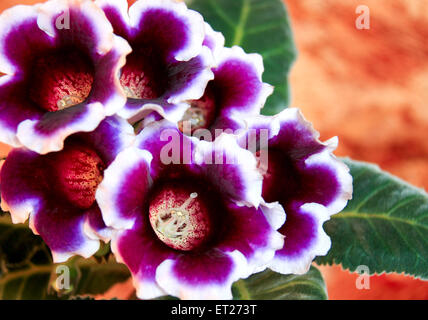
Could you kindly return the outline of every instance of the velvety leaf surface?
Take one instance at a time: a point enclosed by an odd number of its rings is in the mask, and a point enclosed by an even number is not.
[[[289,90],[287,76],[291,65],[296,57],[296,50],[292,35],[288,14],[284,4],[282,0],[188,0],[189,7],[200,12],[208,23],[210,23],[214,30],[222,32],[226,39],[226,46],[230,47],[236,45],[243,47],[247,53],[258,53],[263,56],[265,69],[263,80],[276,87],[274,93],[268,100],[262,111],[263,114],[270,115],[276,114],[288,106],[289,98]]]
[[[233,287],[234,298],[242,300],[323,300],[327,299],[326,287],[322,276],[318,269],[312,266],[306,275],[283,275],[269,270],[253,275],[246,279],[236,282]]]
[[[331,238],[332,242],[332,247],[327,256],[317,258],[317,263],[324,264],[341,264],[346,270],[355,271],[359,265],[366,265],[372,273],[393,272],[409,274],[419,278],[428,279],[428,196],[426,192],[416,188],[401,180],[381,171],[377,166],[346,159],[346,164],[350,167],[354,182],[354,189],[353,198],[341,213],[333,216],[331,220],[325,223],[324,228]]]

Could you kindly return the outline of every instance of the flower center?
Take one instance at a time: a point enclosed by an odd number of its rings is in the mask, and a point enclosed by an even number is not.
[[[32,67],[32,71],[30,81],[30,99],[34,102],[41,108],[47,111],[52,112],[65,109],[81,103],[85,101],[91,92],[94,79],[94,74],[93,67],[89,59],[84,55],[78,52],[63,50],[36,59]]]
[[[159,61],[159,57],[154,54],[149,48],[141,48],[136,50],[127,57],[127,62],[122,71],[120,79],[121,84],[128,98],[137,99],[154,99],[160,97],[166,89],[166,75],[163,66]]]
[[[190,128],[192,133],[196,130],[204,128],[208,128],[214,123],[216,115],[217,114],[215,97],[213,91],[208,87],[204,95],[201,99],[191,101],[191,105],[189,109],[187,109],[182,119],[178,124],[179,128],[183,133],[188,128]]]
[[[68,201],[77,207],[83,209],[89,209],[94,203],[96,190],[103,178],[103,173],[105,166],[103,162],[96,152],[85,146],[78,144],[67,145],[62,151],[53,154],[54,178],[57,184],[57,188],[65,197]]]
[[[197,193],[181,189],[177,186],[167,186],[158,193],[151,202],[149,208],[149,217],[151,225],[158,238],[171,248],[184,251],[190,251],[200,246],[208,240],[211,229],[211,223],[206,206]]]

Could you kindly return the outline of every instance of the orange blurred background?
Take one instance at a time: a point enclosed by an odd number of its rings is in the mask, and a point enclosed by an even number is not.
[[[428,6],[428,0],[366,0],[362,4],[359,0],[342,1],[338,0],[285,0],[290,12],[295,40],[300,54],[290,75],[292,95],[291,105],[302,109],[306,118],[312,122],[324,140],[337,135],[340,140],[337,155],[377,163],[382,168],[419,187],[428,188],[428,105]],[[428,299],[428,283],[408,277],[393,274],[370,277],[370,290],[358,290],[355,285],[357,275],[342,271],[340,266],[320,267],[326,279],[330,299]],[[370,9],[370,30],[359,30],[355,27],[356,7],[363,4]],[[132,295],[132,283],[128,281],[111,289],[107,295],[125,298]],[[41,2],[33,0],[1,0],[0,11],[13,5]],[[0,155],[6,155],[8,148],[0,145]]]

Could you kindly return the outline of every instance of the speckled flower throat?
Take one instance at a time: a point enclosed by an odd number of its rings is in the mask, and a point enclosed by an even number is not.
[[[151,225],[158,238],[167,245],[174,249],[186,251],[194,250],[204,244],[208,239],[211,233],[212,225],[207,206],[200,195],[196,192],[189,191],[189,188],[182,188],[178,185],[172,184],[166,184],[156,193],[149,206],[149,217]]]
[[[84,102],[90,94],[94,80],[94,70],[89,58],[79,51],[63,49],[38,58],[33,65],[30,80],[31,85],[30,94],[31,100],[37,104],[39,108],[51,112],[65,109]]]
[[[52,160],[55,169],[53,173],[53,177],[56,188],[72,205],[82,209],[89,209],[95,202],[95,192],[100,182],[102,181],[105,164],[95,151],[85,146],[76,144],[66,145],[64,150],[53,155]]]

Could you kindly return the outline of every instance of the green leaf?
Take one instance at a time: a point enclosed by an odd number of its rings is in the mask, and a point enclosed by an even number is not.
[[[326,300],[327,296],[326,287],[322,276],[318,269],[312,266],[306,274],[302,275],[284,275],[268,270],[254,275],[244,280],[237,281],[233,286],[234,299],[245,300]]]
[[[189,0],[189,7],[201,13],[214,30],[222,32],[226,39],[226,46],[230,47],[236,45],[243,47],[247,53],[258,53],[263,56],[265,68],[263,80],[276,87],[274,92],[261,112],[267,115],[277,114],[289,105],[289,90],[287,76],[291,65],[297,56],[287,11],[282,0]]]
[[[419,278],[428,279],[428,195],[422,190],[416,188],[401,180],[383,172],[377,166],[345,159],[346,164],[350,167],[354,182],[354,188],[353,199],[341,213],[333,216],[331,220],[325,223],[324,228],[331,238],[332,242],[332,247],[327,256],[317,258],[317,264],[342,264],[343,268],[355,271],[359,265],[366,265],[372,273],[393,272],[409,274]]]
[[[50,252],[46,245],[39,236],[34,235],[26,225],[22,224],[15,225],[11,223],[9,215],[3,213],[0,217],[0,299],[11,299],[15,300],[24,299],[66,299],[76,296],[93,295],[103,293],[110,288],[113,284],[127,280],[131,276],[128,270],[124,265],[109,261],[100,265],[94,258],[86,259],[76,257],[60,265],[68,267],[70,278],[70,289],[59,290],[56,285],[58,277],[64,274],[63,270],[57,268],[59,264],[53,264]]]

